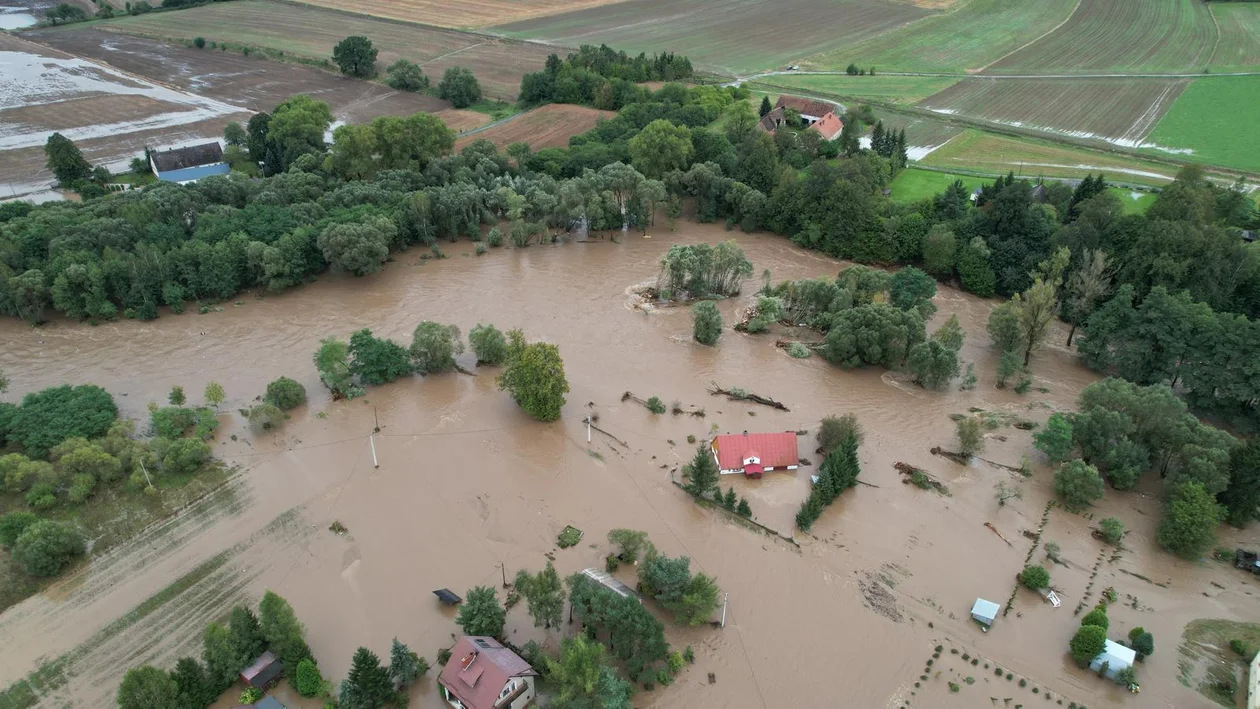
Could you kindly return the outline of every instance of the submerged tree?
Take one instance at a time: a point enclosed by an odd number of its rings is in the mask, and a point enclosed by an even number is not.
[[[549,629],[554,626],[559,627],[562,618],[565,595],[563,585],[550,559],[543,570],[533,575],[524,570],[517,573],[514,584],[516,588],[526,599],[529,613],[534,620],[535,627],[543,627]]]
[[[563,362],[555,345],[544,343],[526,343],[523,334],[518,329],[508,332],[509,348],[507,363],[496,380],[500,389],[508,391],[522,408],[533,417],[541,421],[552,421],[559,418],[569,389],[563,366]]]
[[[694,321],[693,326],[693,333],[696,341],[706,345],[715,345],[722,333],[723,324],[721,315],[715,304],[711,301],[701,301],[692,308]]]
[[[493,366],[498,366],[504,362],[508,354],[507,340],[503,333],[492,324],[479,324],[469,331],[469,343],[477,359],[477,363]]]
[[[477,586],[467,592],[464,601],[460,606],[456,621],[466,635],[498,637],[502,636],[506,612],[497,597],[495,589],[485,586]]]
[[[460,336],[459,328],[454,325],[445,325],[430,321],[421,321],[414,330],[410,353],[416,372],[425,375],[438,373],[454,369],[456,365],[455,356],[462,354],[464,348]]]
[[[684,466],[683,473],[687,480],[683,488],[693,496],[701,499],[706,498],[717,489],[720,472],[709,443],[705,441],[698,444],[695,454],[690,462]]]

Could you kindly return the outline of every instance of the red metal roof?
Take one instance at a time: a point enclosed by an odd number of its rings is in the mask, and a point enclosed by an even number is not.
[[[844,125],[842,120],[832,112],[828,112],[818,121],[809,128],[818,132],[825,140],[833,140],[842,130]]]
[[[793,431],[782,433],[752,433],[720,435],[715,438],[712,445],[716,452],[720,470],[736,470],[743,469],[743,460],[751,454],[760,457],[762,467],[767,468],[780,468],[798,464],[797,436]]]
[[[498,701],[500,693],[510,678],[536,674],[530,665],[512,651],[492,638],[475,636],[465,636],[458,641],[451,651],[451,658],[440,674],[439,681],[469,709],[492,709]]]

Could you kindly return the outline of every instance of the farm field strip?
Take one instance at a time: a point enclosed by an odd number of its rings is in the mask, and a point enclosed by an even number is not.
[[[1149,134],[1147,141],[1151,149],[1176,153],[1181,157],[1214,165],[1260,172],[1260,116],[1254,108],[1260,105],[1260,77],[1207,77],[1193,81]]]
[[[922,159],[923,164],[947,169],[974,170],[989,173],[1015,172],[1016,176],[1033,178],[1038,176],[1078,178],[1101,171],[1114,181],[1159,186],[1171,181],[1178,168],[1132,158],[996,135],[968,129]]]
[[[594,128],[599,120],[616,116],[615,112],[599,110],[582,106],[563,104],[548,104],[519,115],[501,123],[466,135],[457,140],[455,147],[457,151],[479,139],[489,140],[502,150],[514,142],[527,142],[533,151],[553,147],[567,147],[569,138]]]
[[[1255,3],[1232,2],[1234,3],[1210,3],[1208,6],[1219,29],[1220,36],[1210,60],[1213,71],[1243,71],[1260,69],[1260,6]]]
[[[947,12],[934,14],[884,33],[811,56],[804,63],[817,68],[844,68],[852,61],[863,67],[875,66],[877,70],[943,72],[961,73],[984,66],[1036,39],[1071,16],[1078,0],[1040,0],[1036,2],[1011,2],[1007,0],[964,0]]]
[[[943,91],[957,82],[957,78],[947,77],[896,76],[887,75],[865,76],[850,76],[842,74],[785,74],[773,76],[774,83],[783,86],[859,98],[872,98],[891,102],[911,104]]]
[[[1083,0],[1069,21],[1049,35],[988,67],[990,72],[1027,73],[1122,71],[1197,71],[1206,67],[1217,40],[1217,32],[1207,3],[1190,0]]]
[[[567,12],[583,8],[604,5],[618,0],[465,0],[455,3],[439,0],[370,0],[366,2],[343,0],[297,0],[301,3],[324,8],[361,13],[384,18],[451,28],[475,28]]]
[[[964,80],[920,102],[920,107],[947,115],[959,114],[995,123],[1056,133],[1078,138],[1099,139],[1126,147],[1137,147],[1184,89],[1189,80],[1143,79],[1090,79],[1074,80],[1052,79],[1021,79],[999,80],[974,78]]]
[[[168,40],[190,40],[199,35],[207,40],[264,47],[307,58],[329,59],[335,44],[348,35],[367,35],[379,50],[378,65],[382,69],[401,57],[419,63],[435,84],[447,68],[458,65],[471,69],[481,82],[484,91],[493,98],[515,99],[522,75],[540,68],[552,49],[527,43],[508,42],[475,35],[353,15],[313,7],[260,0],[239,0],[231,3],[217,3],[172,13],[158,13],[115,19],[98,25],[101,29]]]
[[[493,29],[508,36],[568,46],[605,43],[628,52],[670,51],[687,55],[698,67],[738,74],[778,67],[810,55],[831,50],[877,35],[931,13],[909,4],[892,4],[875,0],[783,0],[773,3],[760,0],[710,0],[701,4],[686,0],[630,0],[522,22],[500,24]]]

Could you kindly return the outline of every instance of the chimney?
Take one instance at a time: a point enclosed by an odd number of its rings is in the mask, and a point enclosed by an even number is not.
[[[478,651],[474,650],[468,655],[461,659],[461,671],[467,671],[475,661],[478,655]]]

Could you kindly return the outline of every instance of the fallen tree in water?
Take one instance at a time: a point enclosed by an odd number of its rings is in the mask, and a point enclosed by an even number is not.
[[[770,398],[755,394],[739,388],[723,389],[714,382],[711,382],[709,392],[712,395],[723,395],[732,400],[749,401],[771,407],[785,412],[790,411],[785,405]]]
[[[940,482],[927,472],[921,469],[903,462],[895,462],[894,467],[905,477],[902,484],[912,484],[923,489],[933,489],[942,494],[947,496],[951,495],[947,486]]]

